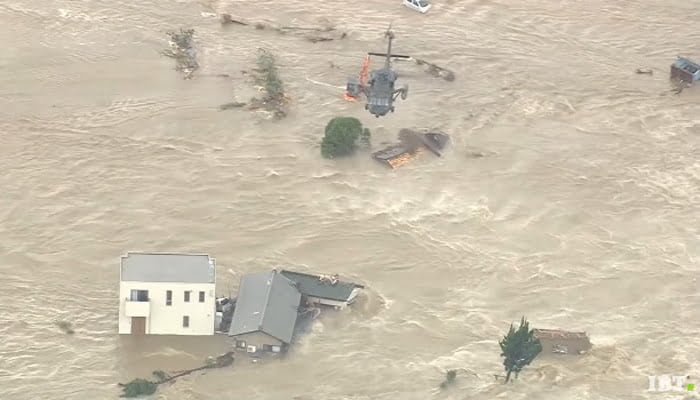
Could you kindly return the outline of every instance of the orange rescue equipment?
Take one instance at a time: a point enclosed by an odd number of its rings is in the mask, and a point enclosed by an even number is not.
[[[370,58],[368,54],[363,63],[362,68],[359,75],[359,84],[362,89],[366,88],[369,80]],[[359,99],[351,94],[347,89],[344,95],[344,100],[349,101],[355,102]]]

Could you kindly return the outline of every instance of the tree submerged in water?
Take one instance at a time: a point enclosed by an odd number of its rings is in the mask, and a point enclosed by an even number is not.
[[[181,29],[177,32],[170,31],[165,33],[170,37],[170,48],[161,52],[165,56],[173,58],[176,60],[176,69],[185,73],[185,78],[189,79],[192,75],[199,67],[197,60],[196,52],[194,45],[193,37],[195,32],[194,29]]]
[[[163,371],[159,370],[153,371],[153,375],[156,379],[152,381],[140,378],[135,379],[125,384],[117,384],[122,388],[123,392],[120,397],[130,398],[150,395],[155,393],[159,385],[168,382],[170,382],[182,376],[188,375],[194,372],[207,369],[228,367],[233,364],[234,359],[232,351],[219,356],[212,360],[208,360],[203,366],[183,371],[171,376]]]
[[[369,147],[371,135],[369,129],[363,128],[362,124],[358,119],[351,117],[335,117],[329,121],[325,129],[325,133],[321,143],[321,153],[324,158],[332,159],[334,158],[352,155],[356,151],[358,147]]]
[[[503,364],[506,372],[505,383],[509,382],[512,373],[515,373],[516,378],[522,369],[531,363],[538,354],[543,350],[540,341],[534,335],[534,330],[529,329],[529,325],[524,316],[521,319],[520,325],[517,330],[511,323],[509,331],[499,343],[502,352],[501,355],[504,359]]]
[[[272,113],[275,119],[281,119],[285,117],[287,113],[286,108],[287,99],[284,90],[284,84],[279,76],[276,59],[274,55],[265,49],[259,49],[256,72],[256,84],[262,88],[264,94],[261,99],[253,99],[251,102],[252,108],[262,108]]]
[[[448,370],[446,373],[446,377],[444,381],[440,384],[440,389],[445,389],[451,385],[455,383],[457,372],[456,370]]]

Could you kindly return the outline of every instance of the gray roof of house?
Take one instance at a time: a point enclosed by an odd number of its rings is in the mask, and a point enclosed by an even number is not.
[[[215,283],[216,274],[215,261],[205,254],[150,253],[129,252],[121,258],[121,281],[162,282],[205,283]]]
[[[308,274],[286,270],[282,270],[281,273],[290,280],[297,283],[300,292],[305,295],[309,296],[338,301],[347,301],[351,294],[355,288],[362,288],[364,286],[349,282],[339,281],[334,285],[319,280],[319,275]]]
[[[250,274],[242,277],[234,313],[229,331],[229,336],[234,336],[259,331],[263,332],[288,344],[292,339],[301,300],[301,295],[292,282],[276,271]]]

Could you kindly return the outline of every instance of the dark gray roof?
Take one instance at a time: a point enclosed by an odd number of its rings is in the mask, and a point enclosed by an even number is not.
[[[339,281],[334,285],[320,281],[319,275],[308,274],[286,270],[282,270],[281,273],[292,281],[298,284],[299,291],[303,294],[309,296],[338,301],[347,301],[352,292],[355,288],[363,288],[363,286],[354,283]]]
[[[210,283],[215,283],[216,270],[215,265],[215,260],[204,254],[151,253],[130,252],[121,257],[121,281],[158,282]]]
[[[280,340],[285,343],[290,343],[293,335],[301,299],[301,295],[292,282],[276,271],[246,275],[242,277],[231,326],[228,335],[233,336],[260,331]]]

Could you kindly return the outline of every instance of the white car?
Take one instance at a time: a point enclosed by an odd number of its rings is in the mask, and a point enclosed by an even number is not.
[[[406,5],[405,6],[421,13],[426,13],[433,6],[426,0],[403,0],[403,5]]]

